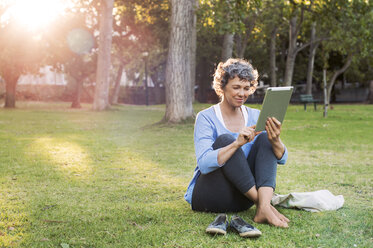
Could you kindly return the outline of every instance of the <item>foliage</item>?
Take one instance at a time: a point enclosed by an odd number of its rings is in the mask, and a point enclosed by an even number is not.
[[[95,15],[93,6],[89,6],[87,2],[83,2],[80,4],[77,3],[65,12],[63,18],[56,23],[54,29],[49,31],[46,35],[46,41],[48,45],[47,49],[47,63],[53,66],[55,70],[65,73],[67,75],[68,83],[73,86],[73,107],[80,107],[80,99],[81,89],[84,83],[89,83],[87,79],[91,78],[95,75],[97,60],[97,49],[96,44],[98,38],[93,36],[94,30],[97,29],[96,25],[93,25],[90,20],[95,19]]]
[[[12,78],[18,79],[21,74],[29,72],[39,73],[37,72],[42,62],[43,55],[44,55],[42,51],[44,47],[41,38],[42,34],[37,35],[30,30],[23,28],[11,15],[7,19],[2,18],[9,6],[6,1],[5,3],[0,3],[0,75],[6,81]]]
[[[214,218],[214,214],[193,212],[182,197],[192,176],[195,165],[192,122],[179,125],[154,125],[164,114],[164,105],[149,107],[137,106],[121,106],[105,112],[92,112],[88,104],[81,110],[73,110],[65,103],[45,103],[19,102],[19,108],[13,111],[0,110],[0,247],[60,247],[64,244],[74,247],[324,247],[370,247],[373,233],[372,198],[373,141],[369,135],[373,121],[371,105],[335,105],[328,119],[322,119],[320,112],[305,112],[302,105],[290,106],[284,124],[282,138],[290,152],[287,165],[278,167],[277,193],[301,192],[327,189],[336,195],[342,194],[345,199],[345,206],[337,211],[316,213],[280,208],[279,210],[291,219],[290,228],[286,230],[260,224],[253,224],[264,233],[259,239],[243,239],[231,231],[225,236],[214,237],[207,235],[204,230]],[[247,222],[253,218],[255,210],[251,209],[240,214]],[[210,106],[199,104],[194,106],[197,111]]]
[[[351,64],[358,63],[363,59],[370,55],[373,50],[373,33],[370,28],[373,27],[373,14],[372,10],[373,4],[365,1],[345,1],[335,0],[324,4],[322,11],[324,11],[322,22],[324,30],[329,30],[330,39],[323,42],[322,46],[323,68],[328,70],[328,83],[327,102],[329,102],[332,92],[332,88],[337,78],[349,68]],[[333,57],[341,57],[340,61],[335,69],[330,63]],[[330,30],[330,24],[333,28]]]
[[[89,30],[86,23],[90,13],[86,11],[92,8],[86,4],[91,2],[82,1],[83,6],[75,2],[76,5],[65,12],[63,18],[59,18],[49,23],[49,28],[33,30],[23,27],[21,23],[12,16],[5,19],[1,19],[0,26],[0,74],[9,85],[13,80],[15,85],[20,75],[28,73],[38,74],[39,68],[45,65],[52,65],[60,71],[65,72],[79,82],[94,72],[95,57],[86,56],[83,59],[82,54],[91,52],[94,43],[93,39],[87,30]],[[0,5],[3,10],[3,14],[8,5]],[[89,35],[82,39],[82,33]],[[72,35],[75,30],[76,32]]]
[[[232,33],[244,33],[246,29],[246,21],[251,15],[255,15],[255,12],[258,11],[258,7],[261,5],[261,1],[255,0],[248,1],[240,0],[225,0],[221,1],[217,0],[201,0],[199,10],[199,18],[203,24],[203,26],[214,28],[219,34],[223,34],[227,32]]]
[[[23,30],[15,23],[10,23],[3,25],[0,29],[0,75],[12,74],[17,75],[31,71],[35,71],[38,69],[37,65],[39,64],[40,60],[39,52],[41,48],[40,45],[39,39],[40,38],[36,37],[27,30]]]
[[[332,51],[337,51],[346,54],[352,53],[364,57],[368,56],[369,52],[373,50],[373,36],[372,32],[373,20],[372,3],[364,1],[345,1],[335,0],[327,3],[324,3],[322,17],[324,18],[322,21],[323,28],[329,30],[329,34],[332,38],[324,43],[325,49]],[[330,25],[332,25],[333,29],[330,29]]]
[[[373,63],[370,55],[373,50],[373,22],[372,1],[360,0],[347,1],[343,0],[294,0],[286,1],[254,0],[250,1],[236,0],[199,0],[197,27],[197,81],[200,89],[209,89],[215,67],[220,60],[224,32],[229,32],[248,37],[247,47],[244,53],[245,58],[251,60],[254,66],[258,68],[260,75],[270,75],[269,59],[269,39],[273,28],[277,29],[277,74],[280,81],[284,74],[286,57],[288,53],[289,20],[295,15],[303,22],[297,38],[297,47],[301,47],[309,42],[311,22],[317,21],[317,39],[324,39],[317,52],[315,62],[314,82],[321,84],[323,67],[329,67],[329,79],[334,71],[342,67],[349,53],[354,53],[353,62],[343,77],[348,81],[369,82],[373,74]],[[37,73],[40,66],[50,63],[72,75],[77,72],[68,72],[69,68],[82,72],[92,69],[95,62],[96,45],[84,56],[72,52],[66,43],[66,36],[73,28],[80,28],[92,34],[97,30],[99,0],[73,0],[75,5],[63,17],[52,23],[55,28],[46,30],[36,36],[19,27],[11,20],[5,23],[1,21],[0,36],[0,75],[4,78],[4,72],[17,76],[27,72]],[[115,2],[112,58],[115,73],[120,64],[124,64],[128,78],[138,80],[138,84],[142,84],[141,79],[144,73],[144,60],[148,61],[149,73],[157,85],[164,84],[169,35],[170,4],[168,0],[117,0]],[[297,83],[306,80],[306,67],[308,60],[308,48],[298,53],[295,68],[293,82]],[[0,2],[0,14],[5,12],[7,1]],[[235,39],[236,51],[239,44],[239,39]],[[205,102],[206,96],[198,99]],[[95,44],[97,36],[93,36]],[[144,52],[149,54],[144,58]],[[262,76],[261,80],[268,80]],[[253,28],[248,27],[255,24]],[[77,61],[81,62],[78,66]]]
[[[126,72],[129,79],[135,79],[135,73],[140,72],[143,76],[144,70],[144,54],[147,54],[149,66],[149,75],[156,75],[160,72],[164,72],[167,53],[169,30],[169,24],[170,12],[169,1],[163,0],[153,0],[139,1],[137,0],[125,1],[120,0],[115,2],[116,6],[114,29],[115,33],[113,39],[115,64],[124,63]],[[155,76],[153,81],[160,83],[157,76]]]
[[[95,47],[97,50],[96,43],[92,34],[95,27],[89,27],[87,24],[88,14],[79,12],[80,7],[71,9],[64,16],[63,21],[59,21],[56,25],[54,30],[49,32],[47,37],[48,47],[48,63],[52,65],[57,69],[64,72],[77,79],[81,78],[83,74],[85,75],[93,73],[94,71],[88,72],[96,67],[89,63],[94,55],[93,50]]]

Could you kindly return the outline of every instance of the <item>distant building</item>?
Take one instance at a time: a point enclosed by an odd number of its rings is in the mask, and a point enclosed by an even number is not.
[[[40,75],[29,74],[23,75],[19,78],[18,83],[20,85],[35,84],[39,84],[60,85],[66,85],[67,81],[65,75],[62,73],[53,71],[52,66],[47,66],[40,68],[40,70],[39,71]]]
[[[39,69],[40,75],[30,74],[23,75],[19,78],[18,83],[20,85],[31,85],[29,84],[36,85],[67,85],[67,78],[65,74],[61,72],[54,71],[52,66],[46,66]],[[123,71],[120,83],[123,86],[143,86],[143,82],[145,77],[142,82],[138,85],[135,81],[139,81],[140,73],[136,73],[135,76],[138,80],[128,80],[127,76],[125,71]],[[148,87],[154,87],[154,83],[148,75]]]

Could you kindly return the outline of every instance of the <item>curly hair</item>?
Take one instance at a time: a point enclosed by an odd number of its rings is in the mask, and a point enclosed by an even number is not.
[[[213,87],[217,95],[218,95],[221,99],[223,95],[223,91],[229,80],[235,78],[237,75],[241,80],[250,82],[251,85],[250,90],[251,95],[255,91],[258,84],[257,80],[258,78],[258,73],[249,62],[243,59],[235,58],[229,58],[225,63],[221,62],[218,65],[214,75]]]

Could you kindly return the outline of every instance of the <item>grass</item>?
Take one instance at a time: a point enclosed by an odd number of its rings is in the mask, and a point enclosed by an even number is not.
[[[16,110],[0,109],[0,247],[373,247],[373,185],[372,181],[373,171],[373,105],[335,105],[327,119],[322,118],[322,110],[304,112],[301,105],[290,106],[283,129],[282,138],[290,151],[287,165],[279,167],[277,181],[277,193],[301,192],[327,189],[336,195],[342,194],[345,199],[345,206],[337,211],[313,213],[291,209],[278,209],[292,220],[288,230],[255,224],[264,234],[258,239],[243,239],[232,232],[225,236],[213,237],[205,234],[204,229],[214,218],[214,214],[193,212],[182,198],[195,167],[193,140],[193,123],[178,125],[151,125],[163,118],[164,106],[119,106],[105,112],[93,112],[87,104],[80,110],[69,109],[69,103],[45,103],[19,102]],[[246,220],[253,219],[255,208],[239,214]],[[194,110],[199,111],[209,105],[196,104]]]

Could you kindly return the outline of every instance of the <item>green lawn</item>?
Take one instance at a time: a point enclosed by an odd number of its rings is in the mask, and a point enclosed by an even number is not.
[[[283,128],[282,138],[290,151],[287,165],[279,166],[276,191],[280,194],[328,189],[335,195],[342,194],[345,198],[345,206],[337,211],[314,213],[290,209],[278,209],[292,220],[287,230],[256,224],[263,234],[259,239],[242,239],[237,234],[229,232],[226,236],[213,237],[204,233],[205,228],[215,218],[214,214],[192,212],[189,206],[182,198],[195,167],[193,140],[193,123],[178,125],[151,125],[163,118],[164,106],[119,106],[105,112],[92,112],[89,105],[84,105],[82,110],[71,110],[68,103],[41,103],[19,102],[16,110],[0,109],[0,247],[373,247],[373,105],[335,105],[327,119],[322,118],[322,110],[304,112],[301,105],[290,106]],[[246,220],[253,219],[255,208],[239,214]],[[197,104],[194,110],[199,111],[209,105]]]

